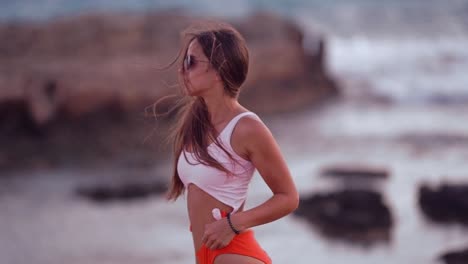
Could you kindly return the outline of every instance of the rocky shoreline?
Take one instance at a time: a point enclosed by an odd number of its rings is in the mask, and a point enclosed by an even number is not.
[[[151,163],[156,159],[167,159],[167,149],[161,150],[161,144],[167,130],[167,120],[155,120],[151,113],[151,105],[160,98],[177,92],[171,85],[176,82],[175,67],[165,71],[156,70],[170,63],[177,54],[180,41],[179,32],[197,18],[183,13],[166,11],[143,14],[92,14],[52,20],[39,24],[15,23],[0,24],[0,38],[5,40],[0,45],[0,142],[4,147],[0,153],[0,168],[10,170],[40,167],[44,168],[67,166],[93,166],[97,164],[120,163],[119,158],[131,163]],[[304,36],[300,27],[285,19],[268,13],[258,13],[251,16],[231,21],[246,38],[251,54],[251,69],[240,100],[246,107],[263,115],[287,112],[315,105],[338,94],[338,89],[332,78],[327,74],[324,63],[325,52],[325,38],[319,34],[311,37],[317,45],[313,54],[306,52],[302,42]]]

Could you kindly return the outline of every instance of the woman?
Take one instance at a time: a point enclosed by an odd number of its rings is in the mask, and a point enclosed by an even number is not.
[[[227,24],[216,23],[202,29],[190,28],[185,31],[186,44],[182,51],[183,58],[179,72],[180,83],[189,101],[182,109],[173,133],[174,155],[174,170],[170,187],[168,191],[168,200],[175,200],[186,190],[187,204],[196,256],[197,264],[225,264],[234,263],[270,264],[271,260],[255,239],[253,232],[250,228],[274,221],[294,211],[298,205],[298,194],[287,165],[272,134],[256,114],[243,107],[238,101],[240,89],[247,76],[249,59],[248,52],[244,39],[233,27]],[[247,210],[243,209],[249,183],[256,168],[273,193],[271,198],[257,207]]]

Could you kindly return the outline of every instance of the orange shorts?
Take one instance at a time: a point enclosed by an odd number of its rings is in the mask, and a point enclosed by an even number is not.
[[[210,250],[203,244],[200,249],[196,253],[196,255],[200,264],[213,264],[216,257],[223,254],[235,254],[247,256],[252,257],[258,259],[266,264],[271,264],[272,262],[268,255],[261,247],[255,239],[253,230],[248,230],[235,236],[229,245],[223,248],[215,250]]]
[[[225,247],[220,249],[210,250],[204,243],[196,253],[196,256],[200,264],[213,264],[215,260],[219,255],[226,254],[234,254],[247,256],[258,259],[266,264],[271,264],[272,262],[271,258],[268,255],[261,247],[255,238],[253,230],[250,229],[235,236],[231,242]],[[226,213],[222,212],[223,219],[226,215]]]

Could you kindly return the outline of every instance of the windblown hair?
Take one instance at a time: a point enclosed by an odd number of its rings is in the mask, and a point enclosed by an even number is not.
[[[216,22],[208,22],[210,23],[196,24],[191,26],[182,32],[183,45],[176,59],[179,63],[180,70],[183,72],[183,63],[190,43],[195,40],[200,44],[204,54],[209,60],[211,67],[217,71],[223,83],[225,95],[234,98],[238,98],[241,87],[247,77],[249,61],[249,56],[245,40],[237,30],[229,24]],[[230,174],[230,171],[224,167],[207,152],[208,145],[212,142],[218,146],[233,160],[232,156],[220,143],[217,138],[217,132],[212,123],[211,118],[206,105],[202,97],[191,97],[183,94],[183,98],[179,102],[178,110],[176,121],[170,132],[169,139],[173,146],[173,172],[170,185],[167,192],[166,197],[169,200],[176,200],[184,191],[184,186],[179,176],[177,169],[177,164],[178,158],[184,149],[194,154],[196,160],[205,165],[213,167]],[[184,81],[179,78],[179,85],[183,88],[187,85]]]

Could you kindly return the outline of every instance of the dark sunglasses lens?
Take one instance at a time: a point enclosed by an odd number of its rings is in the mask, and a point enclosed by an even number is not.
[[[184,61],[184,67],[185,71],[191,70],[190,69],[192,65],[192,61],[191,56],[186,56],[185,60]]]

